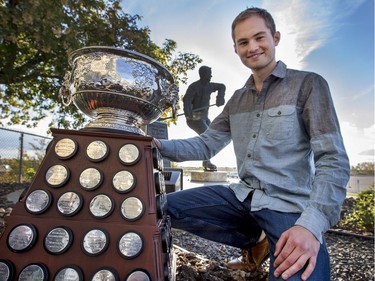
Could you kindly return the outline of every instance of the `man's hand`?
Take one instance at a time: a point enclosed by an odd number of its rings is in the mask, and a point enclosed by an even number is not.
[[[219,107],[225,104],[225,99],[222,97],[217,97],[216,100],[216,106]]]
[[[277,278],[281,275],[282,278],[286,280],[300,270],[307,264],[308,264],[306,269],[301,276],[302,280],[307,280],[315,268],[318,252],[319,254],[320,243],[310,231],[301,226],[294,226],[283,233],[276,244],[275,252],[274,254],[276,258],[274,264],[275,270],[274,274]]]

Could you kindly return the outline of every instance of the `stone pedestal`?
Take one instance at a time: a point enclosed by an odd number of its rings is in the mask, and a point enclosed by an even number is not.
[[[213,172],[201,171],[191,171],[191,181],[204,182],[226,182],[227,180],[227,172],[223,172],[217,171]]]

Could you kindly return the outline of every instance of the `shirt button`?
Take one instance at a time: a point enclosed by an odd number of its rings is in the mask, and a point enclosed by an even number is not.
[[[251,154],[250,153],[246,155],[248,156],[246,157],[251,158]]]
[[[251,137],[256,138],[256,134],[252,134],[254,135]]]
[[[261,114],[257,113],[256,117],[260,117],[260,115]]]
[[[277,111],[279,112],[276,114],[281,115],[281,111]]]

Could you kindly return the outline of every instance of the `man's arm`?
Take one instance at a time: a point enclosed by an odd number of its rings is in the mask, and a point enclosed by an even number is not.
[[[224,84],[218,83],[212,83],[214,82],[210,83],[212,88],[213,92],[217,91],[218,92],[216,98],[216,106],[219,106],[217,107],[224,105],[225,101],[225,97],[224,99],[226,87]]]
[[[196,94],[196,91],[193,83],[187,88],[187,90],[183,98],[183,109],[184,113],[187,118],[192,116],[193,114],[193,101]]]
[[[274,264],[276,277],[288,278],[300,270],[307,264],[307,268],[301,276],[302,280],[306,280],[314,270],[322,238],[324,232],[337,223],[340,217],[340,208],[346,196],[346,186],[350,176],[350,167],[340,131],[339,124],[331,97],[328,85],[323,78],[317,75],[313,75],[306,80],[304,92],[308,93],[303,112],[303,118],[306,129],[310,137],[310,144],[314,154],[315,174],[309,202],[306,208],[297,221],[294,227],[283,233],[276,245],[275,254],[276,259]]]

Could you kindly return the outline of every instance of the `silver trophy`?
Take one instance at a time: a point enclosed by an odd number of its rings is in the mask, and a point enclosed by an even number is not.
[[[108,47],[93,46],[79,49],[69,54],[69,63],[72,69],[66,73],[59,95],[64,105],[68,106],[73,102],[79,110],[93,119],[84,129],[119,131],[135,134],[145,135],[141,127],[156,121],[167,108],[171,107],[175,115],[178,98],[178,88],[174,83],[173,78],[166,68],[152,58],[133,51]]]

